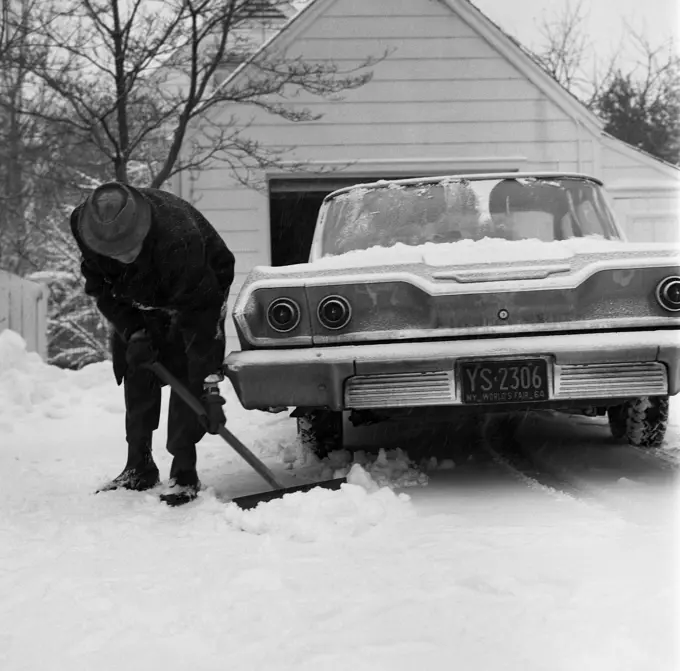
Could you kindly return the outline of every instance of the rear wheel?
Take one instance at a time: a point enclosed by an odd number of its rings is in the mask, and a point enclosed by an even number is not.
[[[334,411],[323,409],[308,411],[297,418],[297,432],[302,446],[307,448],[319,458],[323,459],[331,451],[342,449],[343,445],[343,413],[339,411]]]
[[[639,447],[648,448],[659,447],[663,442],[667,428],[669,412],[669,397],[641,397],[610,408],[607,411],[610,429],[614,439],[626,439],[629,444]]]

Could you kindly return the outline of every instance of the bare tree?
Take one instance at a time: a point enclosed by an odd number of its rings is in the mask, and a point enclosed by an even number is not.
[[[615,69],[605,86],[600,86],[592,102],[592,108],[605,122],[605,131],[662,159],[680,165],[680,59],[672,42],[655,46],[645,37],[629,28],[630,43],[635,45],[638,57],[632,69],[626,71],[621,66]]]
[[[109,177],[159,187],[181,170],[200,168],[213,159],[227,162],[236,175],[246,179],[250,168],[278,164],[280,155],[248,136],[247,125],[234,113],[251,106],[295,123],[319,118],[307,108],[291,105],[289,97],[301,91],[325,97],[364,85],[372,77],[369,69],[378,59],[366,57],[344,71],[330,61],[311,62],[279,53],[268,57],[261,52],[243,66],[238,82],[215,83],[223,65],[243,48],[242,30],[253,18],[253,9],[263,5],[259,0],[62,0],[53,2],[48,18],[44,11],[39,33],[50,48],[50,57],[31,64],[32,75],[56,94],[54,110],[25,110],[69,130],[106,160]],[[210,121],[210,110],[219,106],[234,111],[230,119],[217,123]],[[282,0],[269,0],[274,9]],[[189,143],[188,131],[197,128]]]
[[[611,80],[621,55],[621,45],[605,59],[597,58],[588,37],[587,24],[588,14],[585,9],[584,0],[577,0],[573,5],[569,0],[559,13],[551,17],[544,16],[539,26],[539,44],[529,53],[547,73],[588,107],[592,107],[596,98]]]
[[[539,27],[541,38],[541,43],[533,55],[546,72],[567,89],[572,90],[583,83],[583,70],[584,62],[587,56],[588,44],[583,28],[587,17],[583,5],[583,0],[578,0],[576,4],[567,3],[559,14],[548,19],[544,16]]]
[[[75,194],[71,171],[86,158],[73,144],[74,134],[63,124],[48,121],[43,117],[60,109],[59,100],[49,88],[36,79],[32,73],[49,56],[49,50],[36,30],[41,12],[41,0],[3,0],[0,51],[0,266],[18,274],[23,274],[41,267],[41,225],[57,205]]]
[[[632,45],[638,57],[633,61],[624,61],[621,46],[605,60],[598,60],[590,49],[585,26],[587,17],[581,0],[574,5],[567,4],[563,11],[550,20],[544,19],[541,28],[542,41],[531,55],[551,76],[605,121],[605,130],[620,139],[673,163],[680,161],[680,59],[672,43],[655,44],[626,24],[625,39],[629,53]]]
[[[32,198],[36,175],[41,172],[45,143],[38,123],[22,114],[30,74],[27,65],[34,52],[31,36],[31,14],[35,7],[35,0],[3,0],[0,51],[0,150],[0,264],[16,273],[22,271],[27,257],[28,231],[27,220],[36,203]],[[40,93],[33,92],[33,100],[37,104]]]

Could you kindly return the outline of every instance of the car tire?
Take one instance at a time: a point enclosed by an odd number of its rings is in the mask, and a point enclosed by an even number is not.
[[[319,458],[325,458],[331,451],[342,449],[343,445],[343,413],[339,411],[334,411],[323,409],[308,412],[301,416],[297,417],[297,433],[302,446],[308,449]]]
[[[607,413],[610,430],[613,437],[617,440],[621,440],[626,437],[627,427],[627,418],[628,404],[621,404],[623,405],[614,406],[607,409]]]
[[[633,446],[644,448],[655,448],[660,446],[664,440],[668,423],[669,409],[669,401],[668,396],[662,397],[642,397],[628,401],[621,405],[609,408],[607,412],[611,434],[616,439],[624,439]]]

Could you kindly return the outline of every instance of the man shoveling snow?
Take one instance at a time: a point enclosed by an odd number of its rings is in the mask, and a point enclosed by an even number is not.
[[[217,384],[221,379],[225,343],[223,325],[228,295],[234,276],[234,256],[212,225],[192,205],[168,192],[113,182],[101,185],[71,213],[71,229],[83,256],[81,269],[86,281],[85,292],[96,299],[98,308],[113,327],[112,350],[114,373],[118,384],[124,383],[128,456],[122,473],[100,490],[125,489],[143,491],[159,485],[159,472],[152,456],[152,432],[158,427],[161,407],[161,381],[144,366],[159,360],[205,405],[205,415],[198,416],[173,392],[170,400],[167,449],[173,456],[168,486],[160,498],[169,505],[180,505],[196,498],[200,485],[196,467],[196,445],[207,432],[216,433],[225,420]]]

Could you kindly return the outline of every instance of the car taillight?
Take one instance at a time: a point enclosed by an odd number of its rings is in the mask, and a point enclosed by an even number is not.
[[[673,276],[663,279],[658,285],[656,291],[656,296],[659,303],[666,310],[674,312],[680,311],[680,277]]]
[[[346,326],[350,321],[352,312],[350,304],[344,297],[337,295],[328,296],[321,300],[318,306],[317,313],[318,318],[322,325],[328,329],[337,330]]]
[[[267,310],[267,320],[270,327],[277,332],[284,333],[291,331],[297,327],[300,321],[301,313],[299,306],[294,300],[287,298],[278,298],[271,302]]]

